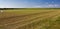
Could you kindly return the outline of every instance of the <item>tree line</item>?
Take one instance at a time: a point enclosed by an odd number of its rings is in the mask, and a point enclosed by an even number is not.
[[[0,8],[0,10],[19,10],[30,9],[60,9],[60,8]]]
[[[0,8],[0,10],[17,10],[26,9],[28,8]]]

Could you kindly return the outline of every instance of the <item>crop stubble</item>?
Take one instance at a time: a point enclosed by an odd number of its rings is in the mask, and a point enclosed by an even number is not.
[[[43,12],[36,13],[24,15],[12,16],[4,18],[6,17],[4,17],[0,18],[1,22],[0,20],[0,27],[2,27],[4,29],[38,29],[42,28],[44,23],[42,23],[39,21],[51,18],[55,19],[54,18],[55,16],[59,16],[60,14],[59,9],[58,11],[54,10],[55,11],[51,10],[53,11],[49,11],[45,12],[47,11]]]

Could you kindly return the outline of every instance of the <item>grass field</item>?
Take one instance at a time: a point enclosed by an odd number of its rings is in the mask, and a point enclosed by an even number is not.
[[[42,9],[38,10],[39,9],[33,10],[34,9],[30,10],[31,9],[27,10],[2,10],[5,11],[1,13],[0,11],[0,29],[60,29],[60,9],[56,9],[54,10],[55,9],[49,10],[51,9],[45,10],[46,9],[40,10]]]

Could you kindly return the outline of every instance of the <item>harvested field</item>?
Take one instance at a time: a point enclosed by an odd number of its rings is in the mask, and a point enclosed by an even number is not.
[[[0,11],[0,29],[60,29],[60,10],[2,10],[5,11],[1,13]]]

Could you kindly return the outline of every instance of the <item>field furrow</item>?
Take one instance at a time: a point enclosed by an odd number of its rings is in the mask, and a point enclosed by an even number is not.
[[[0,14],[0,15],[2,15],[2,17],[0,17],[0,27],[1,29],[49,29],[49,27],[52,28],[51,23],[53,24],[58,19],[58,17],[60,17],[60,10],[42,11],[41,12],[37,12],[37,13],[31,13],[29,14],[28,13],[24,15],[20,15],[21,14],[17,15],[16,13],[15,15],[11,15],[11,16],[9,16],[10,14],[8,15],[8,12],[7,15],[3,15],[4,14],[7,12]],[[5,17],[5,16],[7,16]],[[10,13],[10,12],[9,12]],[[8,15],[8,16],[7,15]],[[51,26],[51,27],[50,26]]]

